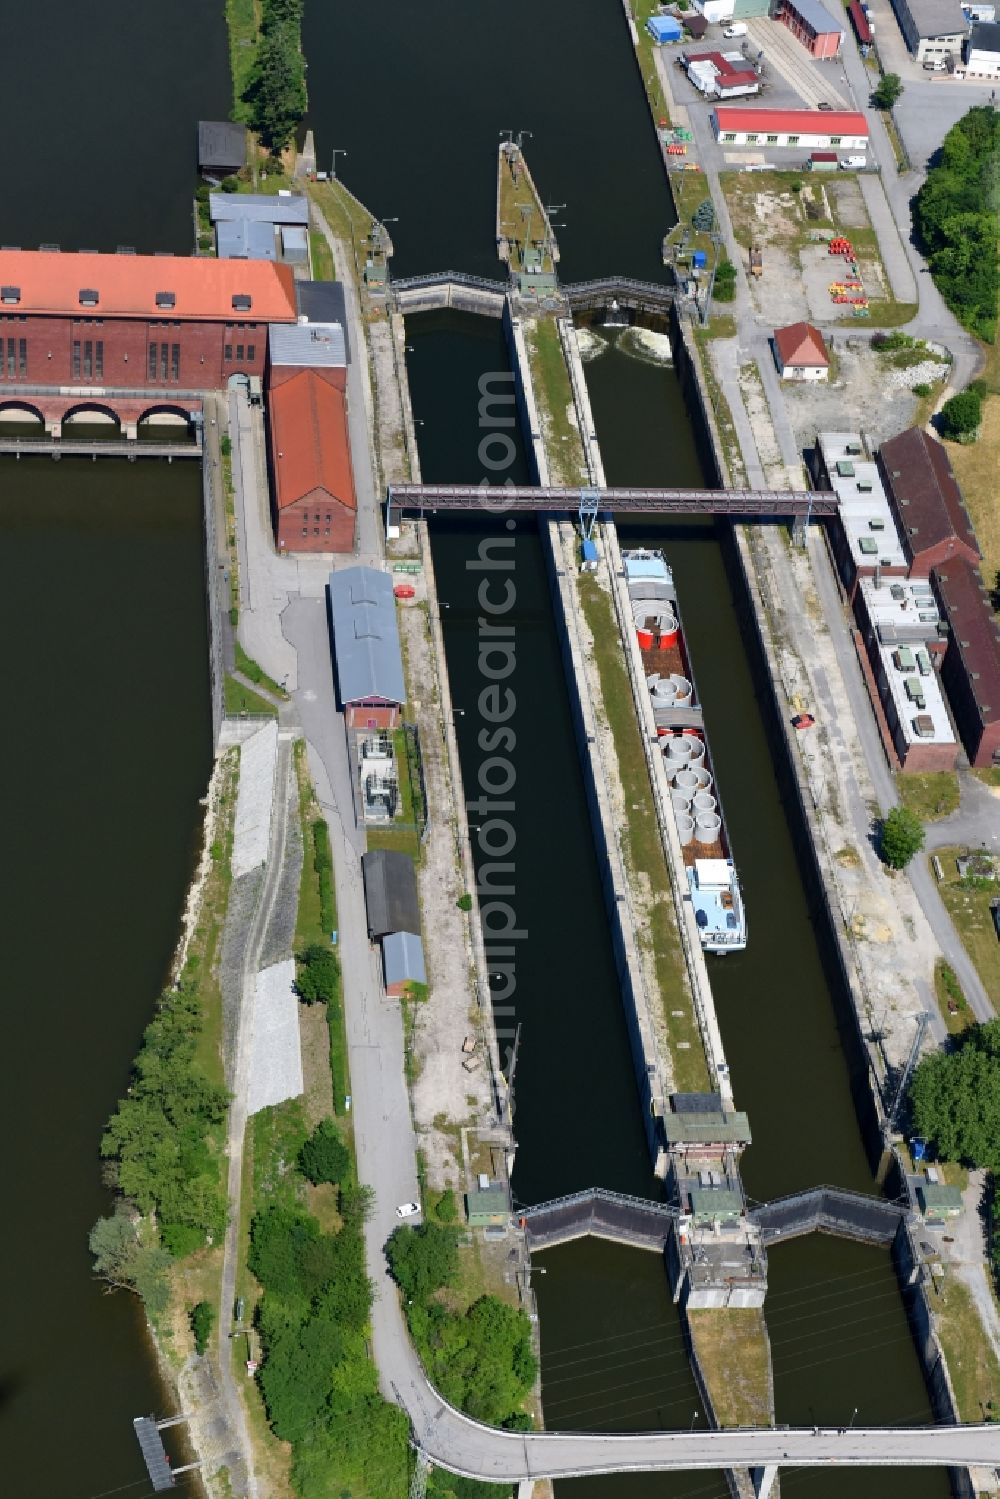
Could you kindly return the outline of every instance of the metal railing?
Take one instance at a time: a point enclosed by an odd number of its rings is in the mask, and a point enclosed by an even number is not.
[[[417,276],[393,279],[391,285],[392,293],[452,283],[459,286],[483,290],[503,295],[506,291],[506,283],[461,272],[450,270],[438,273],[429,273]]]

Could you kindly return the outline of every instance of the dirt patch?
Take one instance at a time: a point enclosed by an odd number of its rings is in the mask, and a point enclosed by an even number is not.
[[[908,378],[910,371],[887,371],[884,359],[871,349],[866,337],[838,332],[828,336],[828,346],[834,357],[834,372],[829,382],[784,383],[783,392],[787,411],[800,447],[813,447],[817,432],[828,430],[862,430],[875,445],[912,424],[919,401],[910,388],[917,380]]]
[[[845,228],[860,228],[869,226],[869,218],[857,179],[853,177],[837,177],[828,184],[827,189],[834,211],[834,215],[839,225]]]
[[[326,1013],[323,1006],[299,1004],[299,1031],[304,1084],[304,1102],[306,1120],[311,1129],[323,1118],[335,1114],[330,1066],[330,1038]]]

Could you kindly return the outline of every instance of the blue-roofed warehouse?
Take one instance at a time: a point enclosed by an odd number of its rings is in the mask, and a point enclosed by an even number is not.
[[[339,700],[349,727],[376,729],[397,727],[406,697],[393,587],[390,575],[373,568],[358,565],[331,572],[328,585],[333,653],[336,670]]]
[[[682,25],[674,16],[651,16],[647,21],[646,26],[655,43],[660,44],[675,42],[680,40],[682,36]]]

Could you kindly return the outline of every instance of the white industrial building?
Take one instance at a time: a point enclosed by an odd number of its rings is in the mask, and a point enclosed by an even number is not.
[[[968,31],[968,23],[959,0],[892,0],[892,6],[905,41],[910,51],[919,62],[946,62],[949,56],[959,63]]]
[[[710,116],[717,139],[724,144],[790,147],[806,150],[835,148],[867,152],[869,141],[868,125],[863,113],[852,111],[830,111],[783,109],[770,109],[758,106],[719,106]]]
[[[1000,24],[977,22],[972,27],[965,51],[965,76],[971,78],[994,80],[1000,77]]]

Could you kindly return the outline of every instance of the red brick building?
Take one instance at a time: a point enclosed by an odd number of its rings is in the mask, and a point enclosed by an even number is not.
[[[787,27],[812,56],[819,59],[830,59],[839,56],[844,34],[843,29],[820,0],[778,0],[775,18]]]
[[[346,389],[347,351],[343,324],[331,321],[270,328],[267,402],[274,527],[279,551],[353,552],[357,506],[350,453]]]
[[[884,487],[896,514],[899,531],[909,563],[909,576],[926,578],[931,571],[956,558],[962,558],[973,566],[979,565],[981,554],[975,532],[944,447],[921,428],[912,428],[882,444],[877,459]]]
[[[301,370],[268,392],[273,500],[276,538],[279,551],[352,552],[354,547],[356,503],[350,454],[345,393],[316,370]]]
[[[19,384],[99,388],[223,389],[233,374],[263,375],[266,366],[268,324],[295,323],[297,315],[292,269],[271,262],[201,258],[0,250],[0,402]]]
[[[934,571],[931,579],[950,630],[941,675],[956,725],[972,766],[981,767],[1000,764],[1000,632],[978,568],[961,555]]]

